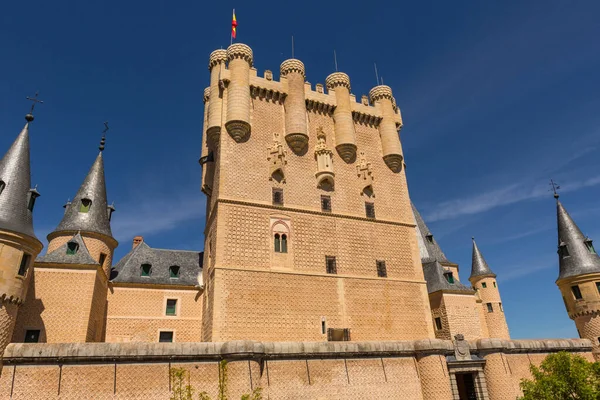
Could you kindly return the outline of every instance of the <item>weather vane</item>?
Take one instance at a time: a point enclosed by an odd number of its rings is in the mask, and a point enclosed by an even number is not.
[[[106,137],[106,133],[109,129],[108,122],[106,121],[105,120],[104,125],[103,136],[102,136],[100,144],[99,149],[101,152],[103,151],[105,147]]]
[[[552,191],[554,194],[554,198],[558,199],[559,197],[558,193],[557,192],[560,188],[560,186],[555,182],[551,179],[549,184],[552,188],[548,191]]]
[[[30,112],[26,115],[25,119],[29,122],[33,121],[34,119],[33,114],[34,108],[37,103],[39,103],[44,104],[43,100],[38,100],[39,91],[36,91],[35,95],[36,96],[32,97],[27,96],[26,99],[32,101]]]

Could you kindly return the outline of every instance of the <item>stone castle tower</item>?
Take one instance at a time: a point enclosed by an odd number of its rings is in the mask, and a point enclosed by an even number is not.
[[[30,180],[30,164],[29,125],[34,119],[32,114],[28,114],[26,118],[27,122],[19,135],[0,162],[0,353],[10,343],[16,321],[18,310],[25,300],[29,283],[33,270],[33,261],[44,247],[34,234],[32,217],[35,201],[39,194],[36,189],[31,189]]]
[[[96,342],[104,340],[105,316],[108,283],[114,250],[118,244],[111,234],[110,221],[114,207],[107,204],[103,159],[104,137],[100,146],[100,151],[72,202],[67,202],[62,220],[56,229],[48,235],[48,250],[46,255],[37,259],[26,302],[20,310],[12,341],[39,341],[51,343],[72,342]],[[30,335],[39,337],[26,338]],[[35,326],[37,330],[29,330]]]
[[[555,195],[557,204],[558,250],[560,272],[556,283],[560,290],[569,316],[575,323],[580,337],[588,339],[592,342],[594,358],[598,361],[600,360],[600,258],[595,250],[591,239],[584,235],[558,199],[558,195]]]
[[[281,63],[279,82],[269,70],[260,78],[253,66],[253,52],[248,46],[236,42],[226,50],[215,50],[209,58],[210,86],[204,93],[205,106],[202,191],[207,195],[207,216],[203,276],[203,341],[222,341],[240,339],[269,340],[326,340],[330,336],[356,340],[394,340],[434,337],[428,294],[420,259],[414,220],[408,193],[401,145],[398,133],[403,121],[390,88],[382,85],[374,88],[358,102],[351,92],[350,78],[342,72],[333,73],[325,79],[327,92],[321,83],[313,87],[306,80],[304,63],[294,58]]]

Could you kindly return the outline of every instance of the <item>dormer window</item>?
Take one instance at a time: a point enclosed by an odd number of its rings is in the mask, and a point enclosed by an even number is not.
[[[0,180],[0,195],[1,195],[6,186],[6,183],[4,181]]]
[[[175,279],[179,278],[180,268],[179,266],[173,266],[169,267],[169,274],[171,279]]]
[[[144,277],[149,277],[151,276],[152,268],[151,264],[142,264],[141,267],[141,276]]]
[[[74,255],[78,252],[79,248],[79,244],[75,242],[68,242],[67,245],[67,249],[66,254],[69,255]]]
[[[82,213],[88,213],[90,209],[92,204],[92,200],[85,198],[81,200],[81,203],[79,212]]]
[[[452,284],[456,283],[455,282],[453,275],[453,272],[449,271],[445,271],[444,274],[444,276],[448,282],[448,283]]]
[[[559,246],[559,248],[558,252],[560,257],[563,258],[569,257],[569,252],[567,244],[563,242],[561,242]]]
[[[433,244],[433,235],[430,233],[426,235],[426,238],[428,242]]]
[[[34,188],[29,190],[28,199],[28,209],[29,211],[33,211],[35,204],[36,199],[40,196],[39,192]]]
[[[594,248],[593,243],[591,239],[586,237],[586,238],[584,241],[586,247],[588,251],[592,254],[596,254],[596,252]]]
[[[112,215],[115,210],[115,209],[114,205],[109,205],[107,208],[107,214],[109,222],[111,221]]]

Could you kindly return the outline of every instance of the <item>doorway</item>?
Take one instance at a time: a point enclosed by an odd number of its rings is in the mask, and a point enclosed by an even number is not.
[[[456,373],[456,378],[459,396],[459,400],[477,400],[477,396],[475,386],[475,382],[476,378],[475,373],[469,372],[471,373]]]

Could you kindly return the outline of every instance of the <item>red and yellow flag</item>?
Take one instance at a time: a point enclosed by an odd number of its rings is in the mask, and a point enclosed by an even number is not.
[[[231,34],[232,38],[236,38],[237,24],[236,16],[235,13],[235,9],[233,9],[232,26]]]

